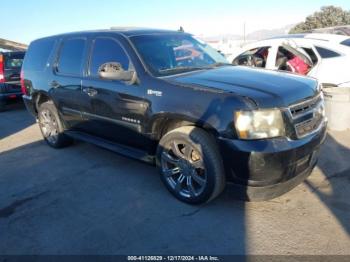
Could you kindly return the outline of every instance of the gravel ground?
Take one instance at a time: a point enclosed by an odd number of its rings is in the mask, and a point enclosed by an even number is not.
[[[79,142],[68,148],[57,150],[48,147],[42,140],[40,132],[33,119],[20,104],[0,114],[0,254],[170,254],[209,254],[213,255],[236,254],[350,254],[350,189],[350,132],[330,132],[322,150],[319,164],[307,181],[283,196],[267,202],[246,203],[234,199],[229,185],[219,198],[205,206],[195,207],[184,204],[173,198],[162,185],[156,169],[149,165],[123,157],[95,146]]]

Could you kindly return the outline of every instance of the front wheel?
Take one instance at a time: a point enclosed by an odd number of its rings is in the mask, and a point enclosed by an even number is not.
[[[164,136],[159,143],[157,153],[157,163],[160,169],[161,178],[166,187],[175,197],[184,202],[192,204],[201,204],[210,201],[216,197],[223,191],[225,184],[225,176],[222,161],[217,145],[214,140],[208,133],[201,129],[195,127],[188,126],[181,127],[171,131]]]

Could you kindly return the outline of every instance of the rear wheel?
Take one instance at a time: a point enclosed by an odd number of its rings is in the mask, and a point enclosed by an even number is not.
[[[39,126],[42,134],[46,142],[52,147],[56,148],[60,148],[71,144],[72,140],[63,133],[64,130],[58,114],[53,102],[49,101],[42,103],[39,107],[38,112],[38,116]]]
[[[174,130],[166,134],[160,141],[157,152],[157,162],[160,169],[162,181],[170,192],[181,201],[192,204],[199,204],[208,202],[216,197],[223,191],[225,184],[225,179],[224,170],[221,157],[219,151],[215,142],[209,134],[200,128],[186,126]]]

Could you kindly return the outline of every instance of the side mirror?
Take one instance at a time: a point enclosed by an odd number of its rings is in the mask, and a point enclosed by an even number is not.
[[[125,71],[122,67],[120,63],[114,62],[109,62],[101,65],[98,70],[98,74],[100,78],[105,79],[112,80],[116,80],[130,82],[134,83],[136,80],[136,72],[134,71]]]

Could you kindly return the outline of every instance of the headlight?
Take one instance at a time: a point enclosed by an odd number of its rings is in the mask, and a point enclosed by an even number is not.
[[[285,128],[283,118],[280,110],[276,109],[266,110],[244,111],[239,111],[235,113],[235,125],[239,138],[244,139],[255,139],[270,138],[277,137],[285,135]]]

